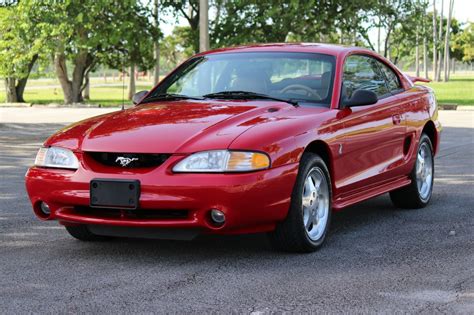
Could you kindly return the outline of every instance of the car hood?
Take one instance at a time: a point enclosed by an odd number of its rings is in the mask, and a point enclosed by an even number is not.
[[[269,115],[274,115],[282,110],[292,110],[292,106],[284,103],[267,101],[217,101],[212,100],[200,101],[192,101],[182,100],[140,105],[127,110],[115,112],[83,121],[70,126],[60,131],[48,140],[46,145],[57,145],[83,151],[100,152],[155,153],[187,153],[210,149],[227,148],[235,138]]]

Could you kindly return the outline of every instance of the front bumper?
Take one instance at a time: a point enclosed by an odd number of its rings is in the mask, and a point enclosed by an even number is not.
[[[80,224],[153,228],[151,227],[186,229],[198,229],[205,233],[246,233],[272,230],[277,222],[285,218],[290,205],[290,198],[298,170],[298,164],[291,164],[272,169],[249,173],[215,174],[174,174],[169,169],[180,157],[172,156],[166,163],[155,169],[132,172],[126,169],[114,169],[108,168],[92,170],[83,164],[77,171],[31,167],[26,174],[26,188],[36,214],[42,202],[46,202],[52,211],[48,217],[40,216],[40,218],[58,220],[63,224]],[[186,215],[178,218],[155,218],[134,216],[133,210],[121,211],[120,215],[110,216],[96,209],[91,213],[77,210],[89,207],[89,189],[90,181],[95,178],[126,179],[138,179],[141,183],[141,191],[139,207],[141,213],[155,213],[174,211],[185,211]],[[216,226],[209,220],[209,211],[214,208],[223,211],[227,220],[223,226]]]

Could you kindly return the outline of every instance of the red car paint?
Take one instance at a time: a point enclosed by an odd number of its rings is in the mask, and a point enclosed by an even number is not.
[[[205,233],[241,233],[271,231],[287,214],[301,156],[307,150],[314,151],[324,158],[330,170],[333,194],[333,209],[338,210],[358,202],[406,185],[410,183],[408,176],[415,163],[417,146],[422,131],[428,132],[437,153],[441,128],[438,118],[436,103],[430,89],[422,86],[414,86],[409,77],[404,75],[388,61],[371,51],[361,48],[314,44],[268,44],[216,50],[204,54],[284,51],[328,54],[336,57],[335,79],[330,108],[314,107],[296,107],[282,102],[254,100],[250,101],[236,100],[183,100],[168,102],[143,104],[130,109],[99,116],[68,126],[48,139],[44,145],[68,148],[74,151],[80,162],[78,171],[32,167],[26,173],[26,187],[34,209],[41,219],[57,219],[63,224],[89,224],[144,227],[186,228],[198,228]],[[387,65],[397,73],[403,88],[403,92],[380,100],[373,105],[339,109],[343,63],[350,54],[360,54],[372,56]],[[89,206],[89,183],[93,178],[139,179],[141,183],[140,210],[176,209],[187,210],[189,215],[183,219],[139,219],[125,216],[111,218],[99,215],[86,215],[75,212],[74,206]],[[170,170],[179,161],[191,153],[215,149],[251,150],[266,152],[271,158],[271,169],[246,173],[216,174],[176,174]],[[85,156],[87,151],[142,153],[172,153],[171,157],[158,168],[133,170],[104,166]],[[226,215],[226,224],[217,227],[209,222],[208,213],[211,208],[221,209]],[[39,210],[40,201],[48,203],[52,214],[46,217]]]

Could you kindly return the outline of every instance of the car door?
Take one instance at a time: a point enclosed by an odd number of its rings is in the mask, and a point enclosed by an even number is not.
[[[391,93],[387,79],[377,59],[368,55],[351,55],[345,59],[341,97],[341,104],[353,94],[357,89],[364,89],[374,91],[378,97],[377,103],[370,105],[352,107],[343,109],[343,129],[336,167],[340,168],[336,185],[340,194],[350,194],[365,190],[390,180],[396,175],[396,167],[402,162],[403,156],[404,125],[402,116],[398,105],[399,101],[397,96]]]

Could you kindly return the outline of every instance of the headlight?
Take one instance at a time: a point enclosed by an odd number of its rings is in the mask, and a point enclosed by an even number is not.
[[[47,148],[43,147],[38,150],[34,165],[42,167],[60,168],[73,169],[78,169],[78,160],[72,151],[67,149],[56,147],[51,147]]]
[[[173,172],[242,172],[260,170],[265,169],[270,167],[270,159],[266,154],[257,152],[236,151],[218,150],[195,153],[182,160],[173,167]]]

